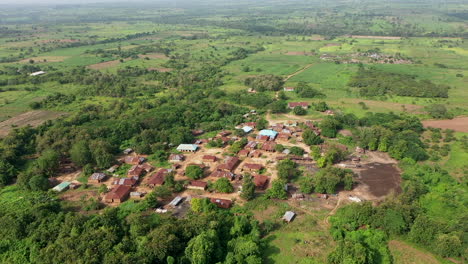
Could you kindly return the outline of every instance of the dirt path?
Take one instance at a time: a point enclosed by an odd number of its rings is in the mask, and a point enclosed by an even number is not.
[[[458,132],[468,132],[468,117],[457,117],[452,119],[438,120],[430,120],[422,121],[422,123],[425,127],[429,127],[445,129],[451,129]]]
[[[284,78],[284,82],[288,81],[288,80],[296,75],[301,73],[313,65],[314,64],[309,64],[307,65],[303,68],[289,75]]]
[[[395,240],[391,240],[389,243],[389,247],[392,254],[395,258],[395,263],[419,263],[432,264],[436,264],[440,263],[435,257],[428,253],[424,252],[412,247],[404,242]],[[394,254],[397,253],[397,255]]]

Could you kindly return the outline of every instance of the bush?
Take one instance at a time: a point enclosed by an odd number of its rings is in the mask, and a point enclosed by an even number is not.
[[[220,178],[214,183],[213,188],[219,192],[226,193],[232,193],[234,190],[233,186],[227,178]]]

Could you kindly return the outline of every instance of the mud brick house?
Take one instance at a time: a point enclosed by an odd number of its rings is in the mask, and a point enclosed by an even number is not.
[[[105,195],[104,200],[107,203],[115,203],[119,204],[123,202],[128,198],[131,191],[131,187],[129,186],[121,185],[117,185],[117,186],[113,188]]]
[[[198,181],[194,180],[196,181],[191,181],[187,187],[187,189],[198,190],[202,190],[204,191],[207,187],[207,183],[202,181]]]
[[[288,103],[288,109],[293,109],[298,106],[303,108],[304,109],[308,109],[309,105],[309,103],[305,102],[292,102]]]
[[[92,183],[96,184],[101,183],[106,180],[107,176],[106,174],[102,173],[93,173],[88,179],[88,183]]]
[[[204,163],[205,162],[216,162],[217,160],[216,156],[210,155],[205,155],[202,158]]]
[[[155,173],[151,175],[146,184],[148,186],[152,188],[156,187],[154,186],[159,186],[164,184],[166,175],[168,175],[173,170],[165,169],[160,169]]]
[[[269,179],[267,176],[263,175],[260,175],[256,174],[258,175],[253,175],[253,181],[257,189],[262,190],[264,190],[267,186]]]
[[[238,157],[230,156],[225,159],[225,163],[218,166],[217,169],[219,170],[232,172],[235,169],[239,162],[239,158]]]
[[[133,178],[114,178],[114,179],[112,183],[114,185],[123,185],[132,187],[136,185],[137,181]]]
[[[242,169],[243,171],[252,172],[258,172],[264,167],[261,164],[247,163],[245,164],[244,164]]]
[[[210,201],[215,204],[220,208],[228,209],[229,208],[232,206],[232,201],[227,199],[211,198]]]
[[[235,179],[235,174],[231,173],[233,172],[226,171],[216,170],[218,171],[213,171],[210,175],[211,177],[222,178],[226,178],[232,181],[233,180]]]

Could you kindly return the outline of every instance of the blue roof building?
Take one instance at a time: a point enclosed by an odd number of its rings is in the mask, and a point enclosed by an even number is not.
[[[69,188],[69,187],[71,183],[66,181],[63,182],[53,188],[54,191],[61,192]]]
[[[198,145],[194,144],[180,144],[177,148],[178,151],[189,152],[193,152],[198,151],[196,150],[200,147]]]
[[[259,135],[263,136],[267,136],[271,138],[269,139],[275,139],[278,134],[279,133],[273,130],[267,129],[263,130],[262,129],[259,133]]]

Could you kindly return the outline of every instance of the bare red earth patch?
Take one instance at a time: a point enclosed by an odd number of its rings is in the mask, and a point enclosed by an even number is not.
[[[369,190],[371,194],[377,197],[382,197],[389,194],[391,192],[400,193],[401,189],[400,185],[401,179],[399,170],[392,164],[372,163],[364,165],[364,169],[360,173],[360,180],[365,184],[369,186]]]
[[[429,127],[445,129],[451,129],[458,132],[468,132],[468,117],[458,117],[458,118],[442,120],[430,120],[422,121],[424,127]]]

